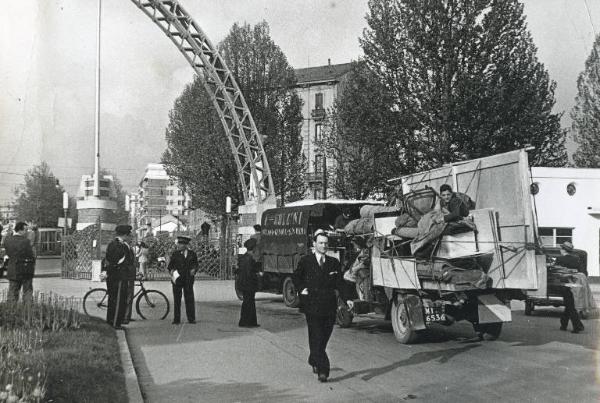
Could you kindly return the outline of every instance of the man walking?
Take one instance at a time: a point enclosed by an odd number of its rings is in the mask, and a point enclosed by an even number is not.
[[[337,259],[325,255],[328,245],[328,238],[324,231],[317,230],[313,238],[315,250],[313,254],[306,255],[301,258],[293,278],[296,289],[300,291],[300,308],[305,314],[308,330],[310,354],[308,360],[320,382],[327,382],[330,370],[330,363],[326,351],[327,344],[332,333],[336,315],[338,295],[343,288],[343,283],[340,263]]]
[[[20,290],[22,289],[23,295],[23,301],[30,302],[32,301],[33,292],[32,281],[35,269],[35,260],[32,246],[30,241],[27,236],[28,227],[26,223],[22,222],[18,222],[15,226],[15,233],[6,237],[4,241],[4,246],[8,260],[7,277],[9,281],[8,301],[17,302],[19,299]]]
[[[132,227],[128,225],[118,225],[116,228],[116,238],[107,245],[106,258],[107,266],[102,268],[101,278],[106,278],[108,297],[107,322],[116,329],[123,329],[122,325],[126,314],[127,307],[128,285],[131,269],[135,264],[133,252],[128,243],[130,240]]]
[[[560,319],[560,330],[566,331],[570,320],[573,327],[572,333],[579,333],[584,330],[584,326],[575,307],[575,303],[572,290],[567,285],[562,285],[558,286],[551,286],[559,291],[563,297],[563,300],[565,308]],[[578,257],[574,252],[574,248],[572,243],[566,240],[561,246],[561,256],[557,257],[554,264],[564,267],[577,270],[581,272],[581,263]]]
[[[174,313],[173,324],[180,324],[182,292],[185,302],[186,314],[189,324],[195,324],[195,305],[193,285],[194,283],[194,278],[199,266],[196,253],[188,248],[191,238],[184,236],[177,236],[177,250],[172,253],[169,263],[168,269],[172,277],[172,286],[174,302]]]

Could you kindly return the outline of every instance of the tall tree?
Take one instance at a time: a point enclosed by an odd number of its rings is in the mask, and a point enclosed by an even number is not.
[[[265,149],[274,183],[276,195],[280,201],[290,201],[300,199],[304,191],[303,177],[305,164],[300,133],[302,121],[301,108],[302,104],[293,87],[296,81],[293,71],[281,49],[271,40],[267,23],[263,22],[253,27],[235,24],[228,35],[218,47],[233,74],[244,96],[259,132],[263,136]],[[244,202],[238,179],[237,170],[230,147],[214,107],[199,77],[192,84],[188,85],[176,102],[170,114],[170,122],[166,132],[167,146],[162,159],[168,174],[178,179],[186,191],[191,194],[194,206],[216,215],[224,213],[224,198],[231,195],[234,205]]]
[[[168,174],[178,179],[183,189],[191,196],[193,207],[201,208],[209,214],[219,215],[225,212],[225,196],[231,196],[234,206],[243,202],[243,196],[238,179],[237,169],[227,138],[209,95],[205,90],[200,78],[196,77],[192,83],[186,86],[182,94],[175,102],[174,108],[169,113],[169,124],[166,132],[167,148],[163,154],[162,161]]]
[[[579,145],[573,156],[576,165],[580,167],[600,168],[600,54],[600,35],[598,35],[595,41],[591,52],[585,63],[585,69],[579,76],[577,81],[578,93],[575,100],[575,105],[571,113],[572,121],[572,129],[575,142]]]
[[[24,184],[19,187],[15,190],[16,201],[14,206],[16,215],[19,221],[27,221],[42,227],[56,227],[58,224],[58,217],[63,216],[62,201],[62,195],[63,189],[56,178],[52,173],[47,163],[44,162],[31,168],[26,174],[24,178]]]
[[[537,50],[527,29],[522,4],[514,0],[369,0],[368,25],[361,40],[366,63],[393,97],[391,108],[398,111],[398,119],[408,123],[400,133],[408,146],[406,158],[425,168],[439,166],[445,163],[503,152],[528,145],[536,146],[530,162],[537,165],[560,166],[566,163],[565,131],[560,128],[560,114],[553,113],[555,83],[550,80],[546,70],[536,57]]]
[[[335,170],[331,176],[333,188],[340,198],[363,199],[381,194],[386,190],[385,181],[407,170],[406,161],[402,158],[404,149],[396,133],[398,120],[396,112],[390,109],[393,100],[386,87],[379,82],[377,76],[362,62],[354,62],[347,79],[331,110],[323,132],[322,146],[335,162]]]
[[[295,74],[284,53],[271,38],[268,24],[264,21],[252,27],[248,24],[234,24],[228,35],[219,45],[219,50],[233,73],[251,112],[260,134],[266,138],[265,149],[273,178],[276,196],[280,202],[294,201],[302,197],[305,190],[304,175],[306,162],[302,152],[302,141],[301,134],[302,116],[301,112],[302,102],[293,88],[296,82]]]

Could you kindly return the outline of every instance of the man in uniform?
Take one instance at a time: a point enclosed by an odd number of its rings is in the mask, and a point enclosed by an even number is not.
[[[332,332],[336,317],[338,295],[343,289],[343,283],[340,262],[331,256],[326,256],[328,244],[328,238],[324,230],[317,230],[313,237],[315,252],[304,256],[299,261],[293,279],[296,289],[300,291],[300,308],[305,314],[308,330],[310,354],[308,360],[320,382],[327,382],[330,370],[330,363],[326,351],[327,344]]]
[[[32,280],[34,275],[35,265],[35,259],[32,245],[27,236],[28,227],[26,223],[22,222],[18,222],[15,226],[15,234],[7,236],[4,242],[5,249],[8,260],[7,277],[9,281],[8,301],[18,302],[21,288],[23,289],[23,301],[31,301],[33,294]]]
[[[174,301],[174,313],[173,324],[180,324],[182,292],[184,296],[187,319],[190,324],[195,324],[195,305],[193,285],[194,283],[194,277],[199,268],[198,259],[196,253],[188,248],[191,238],[184,236],[177,236],[177,250],[172,253],[168,266],[168,269],[172,276],[172,285]]]
[[[134,255],[128,243],[131,238],[131,233],[132,227],[128,225],[118,225],[116,228],[116,238],[107,245],[106,258],[107,265],[102,268],[101,279],[106,278],[108,297],[107,322],[116,329],[123,329],[122,325],[126,314],[127,305],[128,285],[131,269],[135,264]]]

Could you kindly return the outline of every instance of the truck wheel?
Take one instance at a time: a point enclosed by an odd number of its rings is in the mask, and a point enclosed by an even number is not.
[[[403,344],[409,344],[415,342],[418,336],[417,331],[410,327],[408,313],[405,305],[401,298],[397,298],[392,302],[391,313],[392,325],[395,337],[397,341]]]
[[[286,277],[283,283],[282,290],[283,298],[285,305],[289,307],[294,308],[298,307],[299,303],[299,298],[291,277]]]
[[[243,301],[243,294],[241,290],[239,288],[239,279],[237,273],[235,279],[234,283],[235,291],[237,298],[241,301]]]
[[[503,322],[495,322],[497,323],[475,324],[473,325],[476,332],[480,340],[486,340],[491,341],[495,340],[500,336],[502,328]]]
[[[525,314],[526,316],[530,316],[534,310],[535,309],[535,305],[533,301],[534,300],[527,299],[525,302]]]

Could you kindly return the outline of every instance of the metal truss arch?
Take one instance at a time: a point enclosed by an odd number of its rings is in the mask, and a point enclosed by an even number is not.
[[[257,128],[242,94],[232,74],[219,53],[199,26],[176,0],[131,0],[139,8],[169,37],[200,77],[216,108],[233,152],[246,203],[253,200],[261,203],[274,198],[274,186],[265,152]]]

